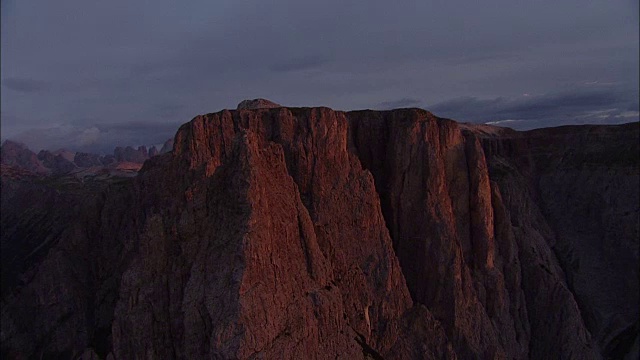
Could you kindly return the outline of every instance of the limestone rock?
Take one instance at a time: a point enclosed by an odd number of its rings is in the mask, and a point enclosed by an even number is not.
[[[266,108],[278,108],[282,106],[266,99],[258,98],[259,99],[244,100],[240,102],[237,106],[237,110],[250,110]]]
[[[71,161],[70,161],[62,154],[57,154],[57,155],[46,150],[41,150],[38,154],[38,158],[44,167],[49,168],[53,174],[65,174],[75,169],[76,165]]]
[[[638,283],[638,125],[562,128],[521,133],[501,128],[458,124],[418,109],[342,112],[324,108],[290,108],[245,104],[241,110],[201,115],[179,128],[171,151],[147,159],[136,177],[62,184],[59,180],[37,181],[2,170],[2,357],[81,356],[88,358],[260,358],[509,359],[633,357],[638,348]],[[119,149],[115,158],[147,153],[147,149]]]
[[[0,162],[5,165],[21,168],[35,173],[46,174],[50,172],[50,170],[43,166],[35,153],[30,150],[23,144],[15,142],[7,139],[2,145],[0,152]]]

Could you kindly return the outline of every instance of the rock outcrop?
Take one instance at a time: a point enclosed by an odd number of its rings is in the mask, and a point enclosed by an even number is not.
[[[140,146],[136,149],[130,146],[122,148],[123,147],[115,147],[114,154],[116,161],[121,161],[138,163],[142,163],[149,158],[148,151],[145,146]]]
[[[256,99],[246,100],[241,101],[237,106],[237,110],[250,110],[254,109],[273,108],[278,108],[282,106],[269,100],[258,98]]]
[[[173,150],[174,140],[175,139],[168,139],[163,145],[159,152],[159,154],[164,154],[169,152]]]
[[[152,146],[149,150],[148,152],[148,156],[151,157],[158,155],[159,155],[159,152],[156,146]]]
[[[37,156],[42,165],[50,170],[52,174],[64,174],[74,170],[77,166],[74,162],[67,159],[64,154],[57,154],[57,155],[46,150],[41,150]]]
[[[573,293],[587,328],[591,333],[597,346],[607,358],[637,358],[639,354],[639,312],[637,304],[639,297],[639,262],[638,241],[640,234],[638,225],[640,190],[638,135],[639,129],[637,123],[618,126],[570,126],[549,130],[536,130],[500,139],[501,148],[518,149],[509,157],[521,160],[511,162],[517,171],[505,169],[499,152],[490,157],[496,181],[506,188],[512,180],[504,175],[515,176],[533,181],[530,192],[552,233],[547,241],[565,273],[568,289]]]
[[[46,168],[45,168],[39,160],[37,155],[26,147],[26,145],[12,141],[6,140],[2,145],[0,151],[0,162],[4,165],[15,167],[36,173],[45,174],[51,172]]]
[[[88,167],[99,166],[103,165],[102,156],[97,154],[93,154],[81,152],[77,152],[75,155],[74,162],[78,167]]]
[[[425,359],[482,358],[509,359],[633,357],[637,351],[638,304],[638,125],[561,128],[522,133],[500,128],[457,124],[419,109],[341,112],[325,108],[288,108],[244,105],[238,110],[198,116],[178,130],[172,151],[147,160],[136,178],[97,183],[95,188],[80,183],[61,191],[59,182],[35,184],[48,204],[37,206],[20,194],[34,190],[31,179],[3,176],[2,181],[2,357],[83,356],[90,358],[321,358]],[[70,204],[62,211],[50,211],[59,203]]]
[[[104,156],[97,154],[82,152],[73,152],[63,149],[52,152],[47,150],[41,150],[37,155],[26,147],[26,145],[7,140],[2,146],[0,163],[13,174],[26,171],[43,176],[53,175],[58,176],[75,176],[79,178],[107,173],[117,176],[123,175],[130,176],[131,171],[137,172],[145,161],[154,156],[171,151],[173,146],[173,139],[166,141],[160,152],[154,145],[149,150],[144,146],[139,146],[136,150],[132,147],[116,147],[113,155],[109,154]]]
[[[53,151],[53,155],[57,156],[58,155],[62,156],[65,159],[71,162],[73,162],[75,158],[75,152],[72,151],[67,149],[62,148],[55,151]]]

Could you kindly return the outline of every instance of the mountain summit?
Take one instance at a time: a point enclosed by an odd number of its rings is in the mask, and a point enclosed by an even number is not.
[[[341,112],[325,108],[292,108],[225,110],[196,117],[177,131],[173,151],[147,159],[136,177],[104,180],[110,183],[61,183],[58,178],[30,179],[2,176],[2,303],[1,326],[2,358],[59,358],[150,359],[558,359],[638,358],[638,228],[639,178],[638,125],[562,127],[525,132],[455,123],[419,109]]]
[[[259,109],[264,108],[278,108],[283,106],[271,101],[261,98],[255,99],[249,99],[241,101],[237,106],[237,110]]]

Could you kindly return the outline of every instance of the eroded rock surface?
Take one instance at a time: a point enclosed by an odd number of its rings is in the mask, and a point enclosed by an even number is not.
[[[241,101],[237,106],[237,110],[249,110],[253,109],[272,108],[278,108],[282,106],[267,99],[257,98],[259,99],[250,99]]]
[[[342,112],[324,108],[289,108],[250,105],[196,117],[178,130],[172,151],[147,160],[136,178],[104,181],[98,189],[82,183],[63,189],[57,181],[33,184],[32,177],[3,171],[2,204],[3,287],[2,292],[2,357],[15,358],[46,355],[91,358],[264,358],[379,359],[486,358],[505,359],[633,357],[638,331],[638,286],[638,125],[562,128],[520,133],[506,129],[457,124],[418,109]],[[44,195],[46,206],[38,206],[19,195],[38,188]],[[54,217],[51,207],[63,202],[70,205]],[[11,265],[5,275],[5,249]]]
[[[35,153],[30,150],[23,144],[8,140],[2,144],[0,151],[0,163],[10,166],[41,174],[45,174],[50,172],[50,170],[44,167]]]
[[[596,344],[606,358],[638,358],[638,333],[639,263],[638,240],[640,236],[638,223],[640,190],[638,135],[638,123],[608,127],[596,126],[562,127],[553,131],[535,130],[501,140],[505,144],[522,143],[525,138],[527,152],[519,151],[521,160],[527,153],[532,182],[531,191],[541,212],[553,234],[548,241],[566,275],[566,281],[578,304],[584,321]],[[498,162],[502,156],[497,153],[493,160],[497,172],[504,170]],[[506,186],[506,179],[498,175],[495,179]],[[514,147],[522,149],[523,144]]]

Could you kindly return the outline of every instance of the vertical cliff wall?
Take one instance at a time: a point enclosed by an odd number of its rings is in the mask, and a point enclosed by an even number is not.
[[[632,183],[638,177],[637,126],[594,128],[585,136],[583,128],[522,133],[491,127],[461,125],[418,109],[340,112],[325,108],[272,108],[220,112],[196,117],[176,133],[174,151],[148,160],[136,178],[109,182],[98,192],[82,186],[73,189],[78,196],[56,235],[37,227],[27,234],[30,201],[13,202],[8,195],[33,184],[29,179],[3,176],[3,229],[2,352],[8,358],[47,355],[113,358],[484,358],[599,358],[633,353],[638,331],[637,311],[627,304],[638,302],[637,278],[638,190]],[[4,249],[26,266],[11,266],[11,276],[4,278]],[[593,166],[589,160],[606,152],[605,159]],[[51,197],[68,196],[68,189],[58,189]],[[567,143],[575,143],[570,157],[564,150]],[[38,249],[39,258],[24,256]],[[37,213],[50,220],[46,208]],[[39,184],[49,190],[56,182]],[[623,141],[621,149],[609,144]]]

